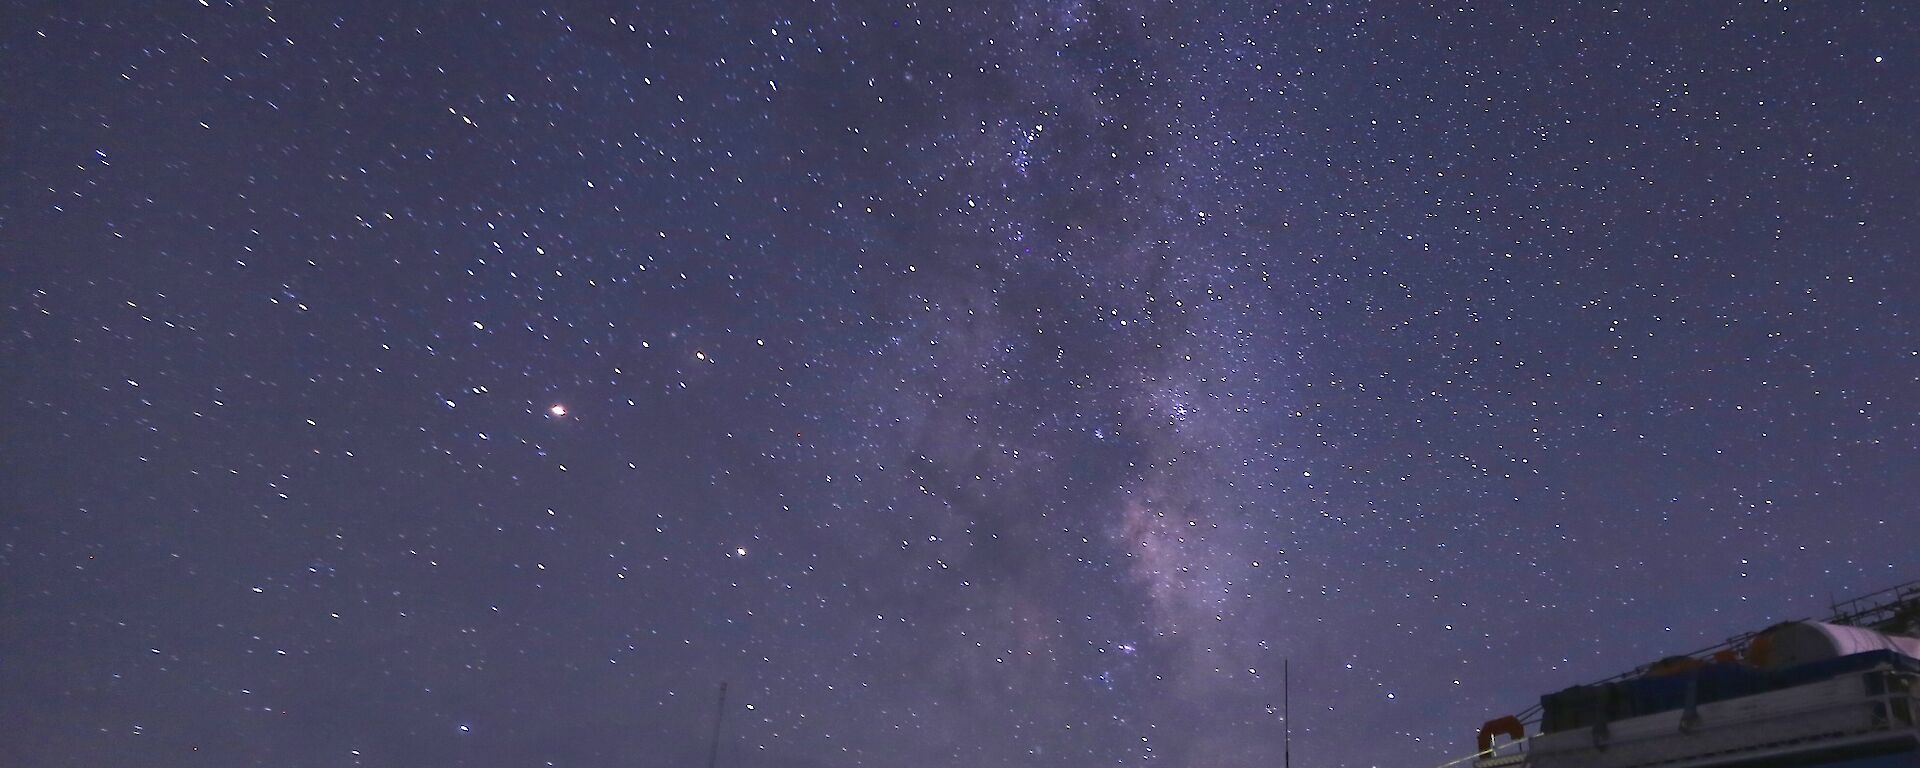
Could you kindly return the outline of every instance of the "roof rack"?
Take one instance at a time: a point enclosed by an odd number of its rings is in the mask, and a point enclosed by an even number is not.
[[[1891,634],[1902,634],[1920,631],[1920,578],[1872,593],[1829,604],[1832,615],[1820,620],[1826,623],[1861,627]],[[1763,629],[1741,633],[1713,645],[1668,657],[1706,657],[1720,651],[1737,650],[1759,635],[1781,624],[1810,620],[1805,618],[1787,620]],[[1635,667],[1627,671],[1596,682],[1603,684],[1640,676],[1667,659],[1663,659]]]
[[[1920,578],[1905,583],[1849,599],[1830,603],[1831,615],[1821,620],[1827,623],[1862,627],[1891,634],[1920,634]],[[1643,676],[1664,660],[1681,657],[1707,658],[1718,652],[1739,650],[1759,635],[1782,624],[1812,620],[1805,618],[1785,620],[1768,627],[1735,635],[1712,645],[1643,664],[1586,685],[1601,685]],[[1538,722],[1541,706],[1537,704],[1522,711],[1517,717],[1530,726]]]
[[[1830,602],[1831,614],[1820,621],[1831,624],[1859,627],[1887,634],[1920,636],[1920,578],[1848,600]],[[1735,635],[1713,645],[1639,666],[1588,685],[1613,683],[1645,675],[1658,669],[1661,665],[1681,659],[1713,660],[1726,659],[1748,647],[1755,638],[1781,626],[1810,619],[1792,619],[1758,630]],[[1520,768],[1530,763],[1536,738],[1549,738],[1548,734],[1535,734],[1503,743],[1446,764],[1443,768],[1459,768],[1470,763],[1476,768]],[[1729,760],[1756,757],[1743,752],[1738,755],[1703,756],[1683,761],[1688,768],[1703,768]],[[1526,726],[1537,725],[1545,704],[1535,704],[1515,716]],[[1770,743],[1763,746],[1788,750],[1804,750],[1805,744],[1785,745]],[[1920,738],[1920,731],[1913,731],[1912,713],[1905,719],[1909,732],[1904,738]],[[1920,697],[1912,703],[1903,706],[1920,706]]]
[[[1920,580],[1915,580],[1876,592],[1831,604],[1833,614],[1827,622],[1862,627],[1892,634],[1906,634],[1920,631]]]

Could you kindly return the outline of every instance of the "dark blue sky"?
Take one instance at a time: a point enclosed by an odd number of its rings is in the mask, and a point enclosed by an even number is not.
[[[1555,691],[1913,577],[1914,482],[1920,467],[1920,154],[1920,14],[1892,3],[1582,6],[774,2],[668,8],[519,3],[354,5],[10,3],[0,28],[0,430],[0,712],[18,765],[499,766],[701,765],[719,683],[730,682],[721,766],[1258,766],[1279,761],[1282,660],[1292,660],[1294,751],[1306,766],[1419,766],[1469,752],[1478,723]]]

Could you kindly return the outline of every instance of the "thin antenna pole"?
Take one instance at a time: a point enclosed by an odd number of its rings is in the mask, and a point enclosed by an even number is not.
[[[718,751],[722,726],[724,719],[727,683],[723,681],[719,687],[719,692],[715,723],[713,731],[707,768],[716,768]]]
[[[1283,768],[1290,768],[1290,660],[1283,658],[1283,753],[1284,759]]]

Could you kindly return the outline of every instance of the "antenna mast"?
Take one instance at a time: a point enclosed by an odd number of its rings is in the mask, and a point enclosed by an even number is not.
[[[707,768],[716,768],[722,726],[724,719],[726,694],[727,690],[727,683],[723,681],[719,687],[719,691],[715,722],[712,737]]]
[[[1283,768],[1290,768],[1290,660],[1283,659],[1283,753],[1284,759]]]

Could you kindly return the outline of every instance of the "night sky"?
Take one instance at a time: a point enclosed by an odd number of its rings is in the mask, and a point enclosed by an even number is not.
[[[0,753],[19,766],[704,766],[721,682],[729,683],[719,766],[1270,766],[1282,760],[1282,664],[1291,661],[1293,753],[1302,766],[1422,766],[1471,752],[1475,728],[1553,691],[1916,577],[1914,482],[1920,475],[1920,10],[1888,2],[1674,6],[1216,4],[744,2],[678,8],[529,3],[277,4],[7,2],[0,30]]]

